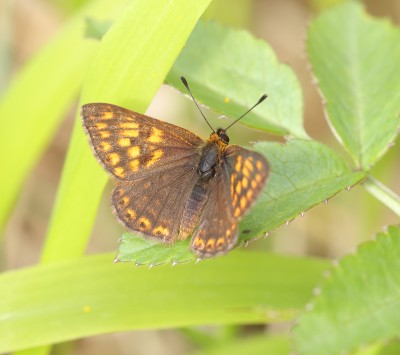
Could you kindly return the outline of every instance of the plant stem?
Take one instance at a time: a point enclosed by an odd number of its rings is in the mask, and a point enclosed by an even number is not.
[[[380,182],[371,176],[368,176],[366,180],[365,180],[363,184],[367,191],[385,205],[397,215],[400,216],[400,196],[397,195],[392,191]]]

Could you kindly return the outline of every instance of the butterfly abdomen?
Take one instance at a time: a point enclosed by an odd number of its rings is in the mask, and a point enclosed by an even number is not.
[[[199,220],[207,201],[208,192],[207,190],[208,184],[203,181],[200,178],[195,185],[185,205],[181,221],[179,235],[179,239],[186,239],[186,237],[192,233],[197,225]]]

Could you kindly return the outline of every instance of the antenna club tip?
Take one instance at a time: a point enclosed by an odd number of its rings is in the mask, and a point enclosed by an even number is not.
[[[268,94],[264,94],[264,96],[263,94],[259,101],[259,103],[260,103],[265,100],[268,96]]]
[[[186,78],[184,76],[180,76],[180,78],[184,85],[187,87],[188,85]]]

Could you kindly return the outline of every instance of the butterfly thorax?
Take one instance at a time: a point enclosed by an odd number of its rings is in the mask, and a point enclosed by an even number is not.
[[[205,146],[203,147],[197,171],[201,180],[206,181],[215,176],[216,168],[220,163],[224,154],[229,141],[229,139],[224,130],[218,128],[217,132],[213,132],[210,136]]]

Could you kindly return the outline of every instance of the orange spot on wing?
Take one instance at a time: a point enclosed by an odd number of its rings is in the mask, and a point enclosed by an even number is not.
[[[131,158],[135,158],[139,156],[140,154],[140,150],[139,146],[134,146],[128,149],[128,154]]]
[[[236,189],[235,190],[238,195],[240,194],[242,189],[242,185],[241,182],[238,182],[236,186]]]
[[[100,136],[102,139],[109,138],[111,135],[110,131],[99,131]]]
[[[137,227],[138,225],[139,230],[144,231],[148,231],[150,229],[151,225],[150,220],[145,217],[140,217],[137,222]]]
[[[154,235],[159,236],[163,236],[168,237],[170,234],[170,232],[168,228],[165,228],[161,226],[157,226],[159,227],[154,228],[152,232]]]
[[[163,136],[163,132],[160,130],[154,127],[152,127],[151,130],[151,134],[147,139],[148,142],[157,143],[158,143],[162,142]]]
[[[130,161],[129,166],[131,171],[134,172],[135,172],[139,169],[140,163],[138,159],[133,159],[135,160]]]
[[[203,250],[205,246],[204,240],[198,237],[196,237],[193,242],[193,247],[194,245],[195,249],[199,250]]]
[[[103,152],[107,152],[111,150],[112,148],[111,144],[107,142],[102,141],[101,143],[100,141],[99,147]]]
[[[235,170],[238,172],[240,172],[242,167],[242,158],[240,155],[237,159],[237,161],[235,165]]]
[[[225,238],[221,237],[220,238],[219,237],[217,241],[216,245],[217,243],[217,247],[218,249],[222,248],[225,243]]]
[[[125,170],[121,167],[116,167],[113,171],[116,176],[120,178],[124,178],[126,175]]]
[[[156,163],[164,154],[163,150],[159,149],[152,153],[152,158],[146,163],[146,167],[149,167]]]
[[[108,163],[109,163],[114,166],[118,164],[120,161],[120,156],[116,153],[112,153],[108,154],[106,159]]]
[[[136,216],[136,215],[135,211],[129,208],[129,209],[126,210],[124,216],[126,220],[134,220]]]
[[[139,136],[139,131],[137,130],[133,130],[133,129],[131,130],[121,130],[119,133],[120,136],[125,137],[130,137],[134,138]]]
[[[131,142],[129,138],[119,138],[118,141],[118,145],[121,147],[127,147],[131,145]]]
[[[248,158],[245,162],[245,164],[246,168],[250,170],[252,173],[254,170],[254,166],[250,160]]]
[[[107,124],[102,122],[97,122],[99,123],[95,123],[97,124],[95,125],[98,130],[101,130],[107,128],[108,126]]]
[[[213,239],[210,239],[207,241],[206,248],[208,250],[214,249],[215,245],[215,239],[211,238]]]
[[[122,122],[118,125],[122,128],[125,129],[137,129],[139,126],[140,125],[134,122]]]
[[[234,194],[233,199],[233,205],[235,206],[237,203],[238,195],[236,194]]]
[[[236,217],[240,217],[239,216],[241,213],[241,209],[238,207],[237,207],[234,212],[234,216]]]
[[[111,119],[115,117],[113,112],[107,111],[106,113],[105,111],[101,117],[101,119],[106,120],[107,120]]]
[[[244,176],[249,177],[250,175],[249,169],[247,167],[243,167],[242,172]]]
[[[247,201],[245,197],[243,195],[240,200],[240,206],[242,210],[246,207]]]
[[[244,189],[247,189],[248,187],[248,179],[245,177],[243,177],[242,181],[242,185]]]
[[[121,206],[119,207],[126,207],[128,204],[130,200],[128,196],[123,196],[125,197],[122,197],[120,201],[117,203]]]

